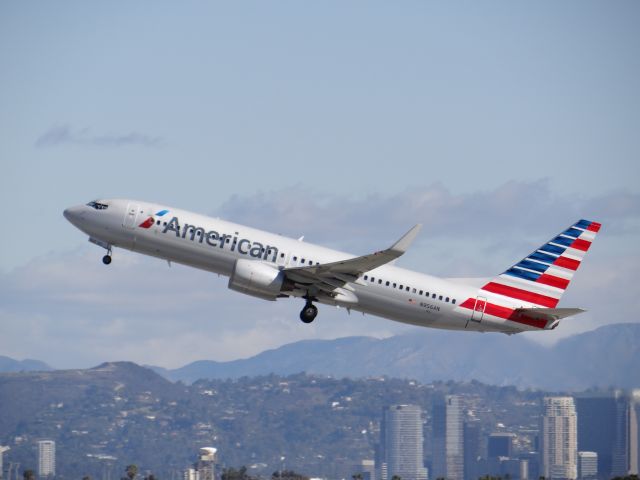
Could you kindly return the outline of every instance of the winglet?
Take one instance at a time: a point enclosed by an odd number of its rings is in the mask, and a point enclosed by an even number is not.
[[[399,256],[405,253],[415,239],[422,228],[422,224],[417,224],[412,228],[402,237],[394,244],[387,250],[397,254]]]

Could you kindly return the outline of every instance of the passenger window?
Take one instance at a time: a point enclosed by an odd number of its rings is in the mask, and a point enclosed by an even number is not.
[[[297,261],[297,256],[294,256],[293,258],[294,262]]]
[[[450,300],[449,296],[448,298],[447,296],[445,299],[445,303],[446,301],[448,303]]]
[[[301,260],[301,263],[305,264],[303,263],[305,263],[305,259],[303,257]]]
[[[285,256],[284,252],[283,254],[282,252],[280,255],[281,258],[284,258]]]
[[[432,295],[433,300],[434,299],[436,298],[436,294],[434,292]]]
[[[452,304],[456,304],[456,300],[454,299],[452,299]]]
[[[393,283],[393,288],[396,288],[397,284],[395,283]]]
[[[404,285],[400,285],[399,288],[401,290],[403,290],[404,287],[402,286]]]
[[[419,293],[419,295],[423,295],[423,290],[420,290]]]
[[[386,286],[390,286],[390,282],[388,281],[386,281]]]
[[[373,277],[371,277],[370,280],[371,282],[375,282],[375,278]]]
[[[412,290],[412,293],[416,293],[416,289],[414,287]]]
[[[368,280],[368,276],[366,274],[364,277],[364,280]]]
[[[406,288],[406,291],[410,291],[410,287],[408,285]]]
[[[310,259],[308,262],[309,265],[312,265],[313,263],[312,259],[311,261]]]
[[[383,282],[382,279],[379,279],[378,282],[378,284],[382,285]]]
[[[441,294],[439,297],[440,302],[441,301],[443,300],[443,296]]]

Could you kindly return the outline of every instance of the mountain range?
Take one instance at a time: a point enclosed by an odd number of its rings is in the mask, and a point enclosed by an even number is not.
[[[542,346],[525,337],[486,333],[464,333],[430,329],[415,333],[382,339],[367,337],[348,337],[331,340],[304,340],[265,351],[250,358],[224,362],[207,360],[197,361],[176,369],[169,369],[153,366],[148,367],[170,380],[191,383],[199,379],[218,379],[248,377],[271,374],[288,375],[301,372],[355,378],[382,376],[414,379],[424,383],[436,381],[466,381],[475,380],[492,385],[512,385],[517,387],[564,391],[586,389],[592,387],[640,388],[640,323],[626,323],[606,326],[561,340],[551,347]],[[19,361],[0,356],[0,372],[51,370],[50,366],[35,360]]]
[[[29,359],[21,360],[16,360],[9,357],[0,355],[0,372],[7,372],[5,373],[16,372],[41,371],[47,371],[52,370],[52,367],[41,361]]]
[[[190,383],[201,378],[213,379],[249,377],[272,373],[287,375],[302,372],[354,378],[380,376],[414,379],[426,383],[438,380],[468,381],[474,380],[493,385],[512,385],[523,388],[536,388],[550,390],[581,390],[592,387],[639,388],[640,381],[640,323],[625,323],[606,326],[561,340],[551,347],[542,346],[524,337],[495,334],[470,334],[428,329],[421,332],[381,339],[366,337],[348,337],[332,340],[309,340],[297,342],[263,352],[251,358],[226,362],[197,361],[173,370],[151,367],[166,378]]]

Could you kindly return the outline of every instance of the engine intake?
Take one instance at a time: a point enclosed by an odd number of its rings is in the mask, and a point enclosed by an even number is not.
[[[233,290],[263,299],[272,301],[276,300],[281,291],[284,280],[284,276],[282,272],[274,266],[256,260],[236,259],[232,273],[229,279],[228,287]]]

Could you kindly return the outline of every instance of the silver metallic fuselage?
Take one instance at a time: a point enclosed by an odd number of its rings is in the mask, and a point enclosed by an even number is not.
[[[238,224],[152,203],[124,199],[104,201],[109,207],[100,211],[84,204],[69,208],[63,213],[71,223],[100,245],[118,247],[227,276],[232,273],[236,260],[245,257],[268,263],[280,269],[306,265],[310,262],[323,264],[355,257],[349,254]],[[320,303],[335,305],[409,324],[446,329],[488,331],[512,333],[531,329],[524,325],[516,327],[510,322],[486,318],[472,319],[473,312],[460,307],[461,300],[475,297],[478,291],[477,287],[431,276],[387,264],[371,271],[348,286],[358,301],[342,302],[326,298],[317,298]],[[193,236],[184,230],[180,232],[168,229],[167,224],[175,217],[181,224],[196,227],[204,232]],[[386,283],[410,286],[410,290],[389,287]],[[141,225],[149,218],[153,219],[150,226],[141,229]],[[302,296],[304,292],[291,291],[288,296]],[[155,214],[167,210],[166,216],[159,217]],[[215,236],[209,232],[217,232],[217,241],[211,241]],[[429,296],[420,295],[420,291],[429,292]]]

